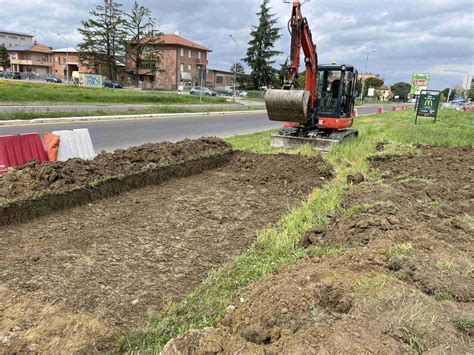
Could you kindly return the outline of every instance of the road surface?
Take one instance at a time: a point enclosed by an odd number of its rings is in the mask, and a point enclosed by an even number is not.
[[[0,126],[0,135],[8,135],[38,132],[42,135],[45,131],[68,130],[82,128],[89,129],[96,153],[102,150],[111,151],[120,148],[126,148],[143,144],[148,142],[177,141],[187,138],[191,139],[206,136],[213,136],[224,137],[267,130],[282,127],[282,123],[269,121],[266,112],[260,113],[234,113],[226,115],[190,116],[169,117],[165,118],[107,120],[84,122],[74,122],[18,125],[8,126]],[[360,115],[373,113],[377,111],[377,106],[368,106],[358,108]],[[392,105],[387,105],[384,110],[389,110]]]

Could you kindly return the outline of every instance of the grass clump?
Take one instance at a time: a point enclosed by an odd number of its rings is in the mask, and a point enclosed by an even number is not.
[[[387,252],[387,257],[388,255],[389,260],[405,260],[409,258],[412,250],[413,246],[411,242],[406,242],[408,243],[397,243],[391,246]]]
[[[437,264],[438,267],[446,270],[451,271],[455,268],[455,264],[453,260],[439,260]]]
[[[393,275],[383,274],[375,274],[377,275],[364,277],[359,280],[354,288],[355,291],[360,292],[367,289],[379,288],[382,287],[388,282],[392,280],[396,279]]]
[[[437,289],[433,295],[433,298],[437,301],[454,300],[454,296],[452,294],[445,286],[437,288]]]
[[[474,331],[474,319],[468,318],[460,318],[453,320],[453,322],[458,329],[463,332],[469,335],[471,335]]]

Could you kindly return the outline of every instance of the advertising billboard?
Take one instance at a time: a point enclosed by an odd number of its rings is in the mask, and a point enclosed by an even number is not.
[[[425,90],[428,89],[430,74],[424,74],[414,73],[412,78],[411,95],[420,95],[421,90]]]

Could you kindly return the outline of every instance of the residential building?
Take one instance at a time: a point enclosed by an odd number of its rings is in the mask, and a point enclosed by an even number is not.
[[[161,60],[159,68],[156,72],[151,72],[145,60],[142,64],[142,68],[139,69],[140,79],[144,89],[171,90],[169,91],[181,90],[194,85],[200,85],[201,82],[205,82],[206,69],[208,64],[208,54],[213,51],[199,44],[184,38],[176,34],[162,34],[161,36],[144,39],[150,43],[151,50],[155,50],[161,52]],[[133,73],[134,65],[132,60],[127,57],[126,64],[126,69],[129,74]],[[134,44],[130,41],[129,48],[133,47]]]
[[[69,48],[55,49],[52,50],[53,53],[54,63],[53,71],[54,75],[62,79],[66,79],[67,73],[69,68],[69,78],[71,78],[73,72],[76,71],[83,73],[92,73],[94,72],[93,68],[88,67],[79,62],[79,58],[77,49],[73,47]]]
[[[375,89],[375,97],[376,97],[381,101],[389,101],[389,100],[391,96],[391,90],[390,86],[386,85],[384,85],[377,89]]]
[[[11,71],[16,71],[26,73],[33,73],[39,75],[53,74],[53,54],[51,48],[35,42],[33,44],[22,46],[11,47],[7,48],[10,58],[11,65],[9,69]]]
[[[33,45],[34,41],[34,36],[24,33],[0,30],[0,46],[4,46],[8,49],[18,47]]]
[[[211,69],[207,69],[206,75],[205,86],[212,88],[233,88],[234,84],[234,74],[230,71],[219,70]],[[236,87],[238,88],[244,86],[248,83],[250,76],[247,74],[239,73],[237,74]]]
[[[384,81],[385,79],[378,74],[368,73],[358,73],[358,80],[364,81],[369,78],[376,78],[381,80]]]

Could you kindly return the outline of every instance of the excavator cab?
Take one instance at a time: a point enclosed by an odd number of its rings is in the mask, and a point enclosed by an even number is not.
[[[351,119],[352,117],[355,101],[355,86],[358,74],[356,69],[350,65],[322,65],[318,66],[317,95],[316,105],[314,113],[319,122],[320,117],[328,118]]]

